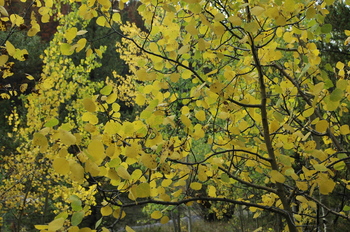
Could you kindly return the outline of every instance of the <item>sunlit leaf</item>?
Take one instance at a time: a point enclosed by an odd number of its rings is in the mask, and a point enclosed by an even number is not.
[[[284,175],[283,175],[279,172],[275,170],[272,170],[270,173],[271,179],[275,181],[275,182],[284,183],[285,181],[285,179]]]
[[[66,55],[68,56],[73,54],[74,53],[74,49],[71,47],[73,46],[67,43],[62,43],[60,47],[60,52],[61,50],[62,55]]]
[[[54,220],[48,224],[48,230],[51,231],[55,231],[61,229],[65,220],[64,218],[58,218]]]
[[[69,162],[64,158],[59,157],[55,158],[55,159],[53,163],[53,167],[57,173],[64,175],[65,175],[70,171]]]

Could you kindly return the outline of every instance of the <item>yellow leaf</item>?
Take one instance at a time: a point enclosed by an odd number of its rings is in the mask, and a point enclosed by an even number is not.
[[[254,219],[259,217],[261,215],[261,211],[257,211],[253,216]]]
[[[186,116],[182,114],[180,117],[180,118],[182,122],[186,127],[190,127],[191,125],[191,120]]]
[[[6,55],[1,55],[0,58],[0,66],[4,66],[8,60],[10,58]]]
[[[303,191],[306,191],[308,188],[308,186],[306,182],[296,181],[296,184],[299,189]]]
[[[114,13],[112,17],[112,20],[117,23],[121,22],[121,18],[119,13]]]
[[[122,178],[128,180],[130,179],[130,175],[126,169],[124,168],[126,167],[120,166],[116,169],[117,174]]]
[[[113,93],[111,94],[107,97],[106,102],[109,104],[113,103],[117,100],[117,96],[118,97],[116,93]]]
[[[171,82],[176,83],[177,83],[180,78],[180,74],[178,73],[172,73],[170,76],[170,78]]]
[[[103,207],[102,207],[100,211],[102,216],[108,216],[112,214],[113,213],[113,209],[108,205]]]
[[[318,95],[324,88],[325,83],[323,82],[319,82],[321,83],[316,84],[313,89],[312,93],[315,95]]]
[[[340,70],[344,69],[345,65],[345,64],[339,61],[338,61],[336,65],[336,68]]]
[[[306,11],[306,18],[311,19],[315,17],[316,13],[316,12],[315,8],[311,7]]]
[[[1,16],[7,16],[5,17],[9,16],[7,11],[3,5],[0,5],[0,12]]]
[[[150,185],[147,183],[143,183],[139,184],[136,188],[136,193],[138,198],[146,198],[150,196]]]
[[[140,160],[142,164],[146,167],[150,169],[154,169],[157,168],[158,163],[157,162],[155,159],[155,157],[149,154],[144,154],[142,155]]]
[[[53,167],[57,173],[64,175],[65,175],[70,171],[69,162],[64,158],[58,157],[54,159],[53,163]]]
[[[199,3],[202,1],[200,0],[183,0],[186,2],[192,4]]]
[[[113,217],[119,219],[123,219],[126,215],[125,211],[123,210],[120,209],[122,208],[118,208],[116,209],[115,209],[113,213]]]
[[[316,171],[320,171],[321,172],[329,170],[322,164],[314,164],[313,166]]]
[[[276,182],[280,183],[284,183],[285,182],[285,178],[284,175],[283,175],[279,172],[276,170],[272,170],[270,173],[271,179],[275,181]]]
[[[104,27],[105,26],[107,22],[104,16],[99,16],[96,21],[96,23],[100,26]]]
[[[33,137],[33,145],[35,146],[39,146],[46,147],[48,144],[47,139],[43,134],[39,133],[35,133]]]
[[[83,38],[79,40],[76,45],[76,52],[80,52],[85,46],[87,42],[88,41],[84,38]]]
[[[100,173],[100,169],[97,163],[94,162],[90,160],[87,160],[85,164],[85,171],[90,173],[93,176],[98,176]]]
[[[236,16],[231,16],[227,19],[235,26],[240,26],[242,25],[242,21],[240,17]]]
[[[70,228],[69,226],[68,232],[79,232],[79,227],[77,226],[71,226]]]
[[[169,220],[170,220],[168,216],[163,216],[160,221],[161,224],[165,224],[169,222]]]
[[[140,93],[136,93],[135,102],[137,105],[141,106],[145,104],[146,99],[144,95]]]
[[[320,174],[320,176],[318,180],[319,189],[321,194],[326,195],[327,195],[332,192],[335,186],[336,185],[334,181],[327,176],[327,174]]]
[[[297,221],[301,221],[302,220],[302,216],[297,214],[293,215],[294,217]]]
[[[280,127],[280,125],[278,121],[277,120],[273,120],[270,124],[270,129],[271,133],[276,132]]]
[[[35,228],[39,230],[44,230],[48,229],[48,225],[35,225]]]
[[[156,219],[160,219],[162,216],[162,212],[160,211],[155,211],[151,214],[151,218]]]
[[[161,184],[162,187],[168,187],[172,182],[172,180],[170,179],[164,179]]]
[[[70,146],[76,143],[76,138],[71,132],[64,130],[61,129],[59,130],[60,134],[60,139],[62,143],[68,146]]]
[[[88,121],[93,125],[97,124],[98,123],[98,119],[96,115],[90,112],[85,112],[82,117],[83,122],[84,121]]]
[[[26,73],[25,75],[28,80],[34,80],[34,77],[31,75]]]
[[[20,16],[16,14],[11,14],[10,16],[10,20],[12,23],[12,25],[17,25],[15,26],[20,27],[23,23],[24,25],[24,21],[23,17]]]
[[[76,27],[72,27],[74,28],[70,28],[66,31],[65,36],[66,40],[67,38],[68,43],[71,43],[73,39],[77,36],[77,32],[78,32]]]
[[[329,125],[327,121],[325,120],[321,120],[317,122],[315,126],[316,131],[320,132],[321,133],[325,133],[328,128]]]
[[[255,21],[247,23],[244,27],[245,30],[249,32],[254,33],[259,29],[259,24],[256,22]]]
[[[202,130],[202,125],[198,124],[196,124],[194,128],[195,130],[192,136],[193,136],[193,138],[197,140],[204,137],[205,133],[203,129]]]
[[[256,15],[254,16],[258,16],[262,14],[265,10],[264,8],[259,6],[256,6],[251,9],[251,14]]]
[[[88,151],[91,156],[93,156],[96,161],[101,161],[105,158],[106,154],[105,153],[105,149],[103,143],[99,140],[92,140],[88,146]]]
[[[302,113],[303,117],[307,118],[307,117],[311,116],[314,112],[314,108],[310,108],[306,110]]]
[[[195,114],[195,116],[199,121],[203,121],[206,119],[205,112],[203,110],[199,110],[201,111],[197,111]]]
[[[199,33],[196,27],[192,24],[187,24],[189,25],[185,26],[185,30],[189,32],[190,34],[194,36],[199,34]]]
[[[79,35],[77,36],[82,35],[83,35],[87,33],[89,31],[85,30],[81,30],[77,31],[76,35]]]
[[[182,46],[178,51],[177,53],[181,55],[186,53],[190,51],[190,45],[187,44],[187,45]],[[177,73],[172,73],[175,74]]]
[[[64,218],[58,218],[49,223],[48,228],[49,231],[55,231],[61,229],[65,220]]]
[[[62,43],[60,46],[60,50],[62,54],[62,55],[66,55],[68,56],[73,54],[74,53],[74,49],[70,44],[66,43]]]
[[[202,188],[202,184],[198,182],[193,182],[190,184],[190,188],[194,190],[200,190]]]
[[[208,196],[211,197],[216,197],[217,196],[216,193],[216,188],[214,186],[210,185],[209,187],[208,185]]]
[[[5,44],[6,49],[8,53],[10,56],[14,56],[15,54],[16,49],[15,48],[10,41],[7,40]]]
[[[84,108],[88,111],[91,112],[95,112],[96,108],[96,106],[94,102],[93,103],[92,99],[88,98],[85,98],[83,101]]]
[[[79,182],[77,183],[82,183],[84,180],[84,168],[78,163],[73,163],[70,165],[70,169],[71,173],[70,178],[74,181]]]
[[[135,230],[134,230],[130,227],[126,225],[125,229],[126,231],[127,232],[135,232]]]

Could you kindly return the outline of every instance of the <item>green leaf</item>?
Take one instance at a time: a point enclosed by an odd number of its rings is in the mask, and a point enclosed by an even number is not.
[[[334,168],[334,169],[338,171],[343,170],[346,166],[345,162],[342,161],[337,163],[333,166]]]
[[[71,45],[67,43],[63,43],[62,45],[61,43],[60,50],[63,56],[64,55],[72,55],[74,52],[74,50]]]
[[[340,153],[336,156],[340,159],[347,158],[348,157],[346,153]]]
[[[79,225],[82,221],[84,217],[85,213],[84,210],[80,210],[80,211],[73,213],[71,220],[71,224],[74,226],[75,226]]]
[[[221,180],[224,182],[228,183],[230,180],[229,176],[225,173],[222,173],[221,176]]]
[[[332,30],[332,25],[330,24],[324,24],[321,28],[321,32],[324,33],[330,33]]]
[[[62,218],[67,219],[68,217],[68,213],[65,211],[66,212],[62,212],[55,217],[55,219]]]
[[[58,119],[54,118],[48,121],[43,125],[46,127],[53,127],[57,125],[58,125],[59,121]]]
[[[82,209],[82,203],[78,196],[74,195],[72,195],[67,199],[71,202],[71,206],[74,211],[81,211]]]
[[[95,227],[96,230],[100,225],[102,223],[103,217],[102,217],[96,222]]]
[[[340,101],[343,98],[344,94],[343,90],[342,90],[338,88],[337,88],[331,93],[330,98],[330,100],[334,102]]]

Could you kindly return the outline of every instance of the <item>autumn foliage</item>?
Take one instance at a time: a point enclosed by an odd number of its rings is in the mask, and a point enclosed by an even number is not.
[[[349,144],[348,110],[350,100],[349,59],[325,64],[317,43],[332,41],[332,26],[323,22],[333,1],[268,0],[264,1],[143,0],[136,2],[100,0],[62,1],[43,0],[30,5],[33,10],[28,36],[34,36],[41,30],[34,14],[39,14],[43,23],[56,19],[59,23],[56,33],[42,56],[43,70],[34,92],[24,97],[26,115],[21,118],[15,108],[8,121],[13,125],[13,138],[21,141],[20,146],[10,155],[2,158],[1,200],[5,209],[16,209],[19,219],[33,210],[44,215],[49,200],[57,217],[44,218],[43,223],[34,227],[42,231],[80,231],[84,218],[89,216],[96,203],[102,217],[88,230],[108,231],[115,229],[119,221],[126,217],[125,208],[149,204],[168,205],[188,205],[209,203],[219,219],[231,205],[242,205],[258,218],[266,211],[280,216],[283,231],[304,231],[323,230],[349,224],[349,200],[350,180],[348,176]],[[110,28],[110,33],[104,36],[120,36],[122,40],[116,43],[116,51],[129,67],[130,72],[122,77],[115,72],[101,83],[89,80],[89,72],[100,65],[99,60],[104,54],[105,47],[96,48],[85,36],[89,33],[87,26],[91,19],[96,19],[96,26]],[[15,47],[6,39],[0,59],[0,66],[9,65],[9,58],[19,63],[27,54],[27,49]],[[0,1],[1,21],[12,25],[7,30],[17,30],[28,15],[7,13],[5,1]],[[133,3],[143,20],[138,26],[123,19],[122,11]],[[149,216],[165,224],[170,219],[165,210],[155,210]],[[121,101],[133,107],[133,115],[126,116],[121,109]],[[84,58],[77,62],[70,58],[82,53]],[[60,10],[63,4],[66,8],[63,15]],[[344,33],[350,37],[350,31],[344,29]]]

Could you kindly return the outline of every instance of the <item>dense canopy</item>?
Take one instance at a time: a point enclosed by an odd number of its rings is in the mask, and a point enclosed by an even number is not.
[[[32,218],[32,214],[42,215],[35,228],[42,231],[116,231],[120,222],[128,217],[126,209],[137,206],[156,205],[147,209],[150,217],[164,223],[169,221],[171,207],[180,205],[209,207],[219,220],[232,211],[235,205],[251,212],[257,218],[270,214],[270,220],[278,220],[277,230],[294,231],[325,231],[350,226],[349,127],[350,90],[348,45],[350,41],[350,28],[340,28],[334,31],[327,15],[341,7],[343,11],[347,11],[349,2],[298,0],[180,0],[164,0],[116,1],[112,0],[0,1],[2,51],[0,57],[3,101],[14,99],[15,104],[6,119],[11,129],[1,151],[0,198],[4,212],[10,211],[15,215],[18,232],[23,220]],[[38,35],[45,35],[49,43],[42,53],[33,58],[30,51]],[[32,60],[39,59],[40,71],[27,69],[21,64]],[[18,47],[13,40],[19,33],[27,42]],[[47,37],[44,27],[49,23],[52,36]],[[338,56],[328,52],[336,49]],[[134,231],[127,224],[126,231]],[[264,230],[272,225],[261,225]]]

